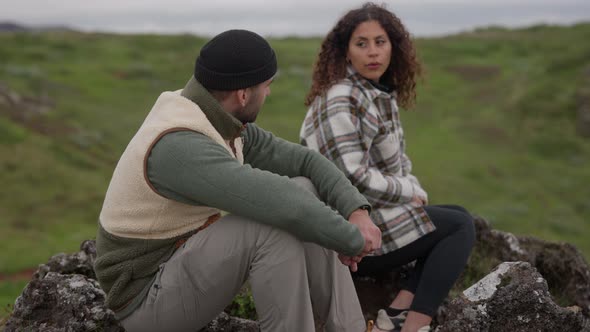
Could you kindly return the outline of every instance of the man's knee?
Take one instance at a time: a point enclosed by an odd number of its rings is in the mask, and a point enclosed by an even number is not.
[[[286,259],[295,255],[302,256],[303,258],[304,249],[303,244],[300,240],[290,233],[273,226],[250,220],[246,218],[242,218],[241,222],[245,222],[251,233],[254,233],[256,238],[256,248],[264,252],[272,252],[276,255],[282,255]]]
[[[249,248],[255,251],[260,249],[271,248],[274,250],[282,250],[294,252],[303,252],[302,242],[289,233],[278,228],[241,216],[231,214],[224,217],[207,228],[204,232],[212,232],[218,234],[223,234],[222,237],[232,242],[238,247],[244,248]]]
[[[266,226],[270,229],[268,233],[268,239],[271,245],[277,250],[290,254],[296,254],[302,256],[304,255],[304,247],[303,242],[290,233],[274,227]]]
[[[298,177],[291,178],[291,182],[292,181],[297,185],[304,189],[308,190],[310,192],[315,196],[319,198],[319,195],[316,188],[309,178],[300,176]]]

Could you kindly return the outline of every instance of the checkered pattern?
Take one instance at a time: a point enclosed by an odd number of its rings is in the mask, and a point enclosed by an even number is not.
[[[374,87],[371,83],[349,68],[348,77],[333,86],[323,95],[316,98],[307,113],[300,135],[302,144],[318,151],[337,165],[373,206],[372,219],[380,228],[383,234],[382,249],[375,254],[382,254],[392,251],[412,242],[435,229],[424,209],[410,202],[415,195],[427,198],[427,194],[421,187],[416,177],[411,174],[412,163],[405,153],[405,141],[394,93],[386,93]]]

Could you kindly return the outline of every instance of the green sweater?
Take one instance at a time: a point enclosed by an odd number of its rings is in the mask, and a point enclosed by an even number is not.
[[[240,164],[225,148],[204,135],[190,131],[182,131],[166,134],[155,144],[147,162],[148,179],[160,194],[167,198],[188,204],[210,206],[288,231],[304,241],[308,241],[350,256],[357,255],[363,249],[364,241],[356,226],[346,221],[352,212],[368,202],[332,163],[319,154],[304,147],[281,139],[253,124],[242,126],[238,120],[224,111],[211,95],[197,83],[192,80],[181,94],[197,103],[224,139],[231,139],[240,134],[244,141],[244,165]],[[107,305],[118,312],[118,317],[123,318],[134,310],[142,301],[161,263],[165,262],[172,255],[177,238],[158,240],[133,239],[114,236],[100,227],[97,238],[97,257],[95,268],[100,284],[107,293]],[[312,181],[324,202],[293,183],[288,177],[305,176]]]

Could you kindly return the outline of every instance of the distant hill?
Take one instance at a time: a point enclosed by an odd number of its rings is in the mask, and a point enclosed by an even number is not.
[[[33,31],[37,32],[44,31],[74,31],[76,30],[67,26],[57,25],[47,25],[33,26],[25,25],[13,22],[5,21],[0,23],[0,32],[14,32]]]
[[[28,28],[22,25],[16,23],[10,22],[0,22],[0,31],[8,31],[12,32],[19,31],[26,31],[29,29]]]

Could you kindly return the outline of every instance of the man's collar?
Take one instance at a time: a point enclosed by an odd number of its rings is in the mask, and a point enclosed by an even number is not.
[[[225,111],[217,100],[192,76],[182,91],[181,95],[197,104],[201,109],[213,126],[221,135],[225,140],[233,139],[239,135],[243,127],[243,124],[233,116]]]

